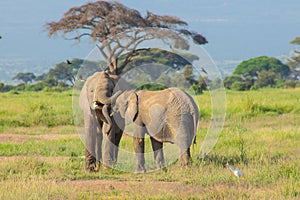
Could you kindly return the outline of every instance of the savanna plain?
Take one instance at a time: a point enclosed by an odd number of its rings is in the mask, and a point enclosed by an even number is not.
[[[300,199],[300,88],[294,89],[263,89],[244,92],[226,91],[226,116],[224,127],[216,144],[209,154],[204,157],[199,156],[201,146],[210,125],[211,113],[211,99],[209,91],[195,97],[199,103],[201,115],[200,124],[197,134],[197,143],[191,147],[193,161],[191,167],[182,169],[175,162],[164,170],[143,174],[136,174],[100,167],[99,172],[89,173],[84,170],[84,145],[79,137],[73,121],[72,96],[72,91],[58,92],[16,92],[0,93],[0,199]],[[244,175],[239,178],[235,176],[224,166],[227,162],[231,165],[243,171]],[[121,147],[133,149],[130,136],[124,136],[121,141]],[[146,144],[149,150],[150,144]]]

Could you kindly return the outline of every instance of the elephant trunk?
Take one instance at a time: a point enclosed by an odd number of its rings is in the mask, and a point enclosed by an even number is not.
[[[105,105],[108,105],[112,103],[110,102],[114,102],[117,97],[121,94],[121,91],[117,91],[115,94],[110,97],[105,94],[101,95],[98,95],[98,96],[97,100],[101,103]],[[96,93],[95,94],[96,96]]]
[[[103,117],[104,115],[106,122],[104,123],[107,123],[107,128],[106,126],[105,131],[103,126],[103,134],[104,132],[107,136],[108,135],[112,128],[112,120],[109,113],[109,107],[108,105],[104,105],[102,109]]]
[[[102,113],[105,119],[106,120],[102,120],[107,124],[107,126],[103,126],[103,134],[104,132],[107,136],[109,134],[112,128],[113,124],[110,113],[110,104],[115,101],[117,97],[121,94],[121,91],[118,91],[112,96],[111,97],[103,96],[103,98],[98,98],[98,99],[101,103],[105,104],[102,109]]]

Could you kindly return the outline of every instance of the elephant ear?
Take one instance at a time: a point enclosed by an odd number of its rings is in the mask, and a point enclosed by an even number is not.
[[[125,124],[127,125],[133,122],[135,119],[138,113],[138,97],[136,93],[134,92],[132,92],[129,96],[127,102],[128,103],[126,112],[125,113]]]
[[[101,76],[101,72],[95,72],[93,75],[88,78],[86,82],[84,88],[85,86],[85,90],[86,94],[85,94],[87,98],[89,106],[91,107],[89,108],[91,108],[95,107],[93,106],[93,102],[94,92],[96,88],[95,88],[100,76]]]

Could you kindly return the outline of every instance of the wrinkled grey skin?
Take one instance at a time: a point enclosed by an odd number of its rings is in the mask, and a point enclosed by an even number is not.
[[[136,155],[136,173],[145,173],[144,142],[145,133],[150,135],[152,146],[157,167],[160,168],[164,167],[163,142],[168,142],[176,144],[180,150],[179,164],[182,166],[186,166],[190,164],[191,159],[190,154],[190,147],[194,138],[199,118],[199,113],[198,108],[191,96],[179,89],[175,88],[171,88],[161,91],[146,91],[142,90],[138,91],[126,91],[124,92],[116,98],[116,102],[112,104],[113,115],[119,114],[125,122],[125,126],[133,122],[134,126],[133,141],[134,139],[134,147]],[[118,123],[122,120],[116,120]]]
[[[83,111],[84,115],[85,137],[86,156],[85,157],[85,166],[86,170],[91,171],[97,171],[99,161],[102,161],[105,166],[111,166],[117,161],[118,151],[118,147],[121,137],[123,133],[124,125],[120,124],[116,125],[114,121],[109,117],[110,107],[110,102],[113,95],[112,94],[116,85],[119,80],[119,77],[115,75],[112,75],[106,72],[97,72],[90,76],[87,80],[81,91],[79,99],[79,103],[80,107]],[[98,105],[95,109],[95,101],[98,101]],[[104,140],[103,144],[104,144],[102,153],[102,141]],[[103,128],[103,123],[108,125]]]

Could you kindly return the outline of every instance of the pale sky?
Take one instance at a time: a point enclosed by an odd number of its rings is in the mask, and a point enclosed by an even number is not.
[[[185,1],[179,0],[120,0],[120,2],[129,7],[134,8],[144,13],[148,10],[157,14],[166,14],[176,16],[188,22],[190,29],[197,31],[206,37],[209,43],[204,47],[215,61],[222,63],[239,61],[262,55],[278,57],[289,54],[296,46],[288,44],[291,40],[300,35],[300,0],[263,0],[259,1],[233,0],[189,0]],[[51,21],[60,19],[65,11],[72,7],[81,5],[89,1],[83,0],[62,0],[58,1],[42,0],[0,0],[0,34],[2,38],[0,41],[0,66],[3,60],[25,59],[34,61],[46,61],[52,64],[77,57],[81,58],[85,57],[95,45],[87,41],[80,43],[73,41],[67,41],[58,36],[52,38],[48,38],[45,28],[45,23]]]

